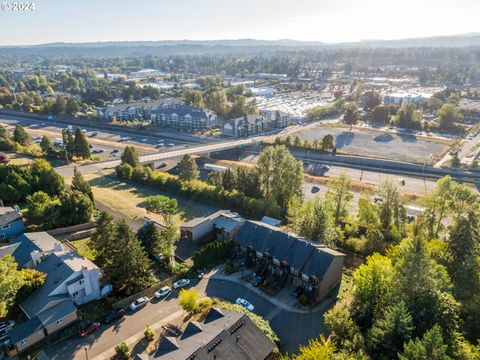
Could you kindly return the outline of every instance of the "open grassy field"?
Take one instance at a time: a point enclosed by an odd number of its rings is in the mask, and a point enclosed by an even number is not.
[[[202,216],[212,213],[218,209],[210,205],[172,195],[156,190],[144,187],[140,185],[127,183],[105,175],[89,174],[84,177],[91,185],[95,198],[114,210],[123,214],[133,220],[148,217],[161,223],[163,220],[160,215],[148,212],[145,208],[145,201],[148,197],[161,194],[177,199],[179,207],[179,211],[176,216],[179,224],[183,223],[195,217]]]
[[[21,165],[29,164],[33,162],[33,161],[32,157],[26,155],[14,153],[7,153],[10,159],[10,164]]]
[[[86,238],[72,241],[70,243],[75,246],[79,254],[92,261],[96,260],[95,259],[95,254],[89,245],[90,239],[90,237]]]

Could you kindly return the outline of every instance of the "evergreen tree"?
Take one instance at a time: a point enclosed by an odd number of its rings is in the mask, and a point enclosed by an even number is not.
[[[448,345],[444,344],[441,329],[439,326],[435,325],[424,334],[422,338],[417,338],[406,343],[404,347],[404,351],[398,355],[399,360],[450,360],[451,358],[447,354]]]
[[[83,159],[87,159],[90,158],[90,151],[88,142],[85,136],[82,132],[80,127],[77,127],[75,133],[75,137],[73,143],[73,153],[74,155]]]
[[[65,185],[63,177],[56,173],[50,163],[43,159],[36,159],[31,166],[31,174],[35,180],[33,186],[34,191],[42,191],[46,192],[49,196],[58,195],[65,189]]]
[[[228,191],[231,191],[237,188],[237,174],[235,170],[236,169],[228,169],[223,175],[223,181],[222,179],[223,188]]]
[[[162,245],[164,255],[169,259],[171,265],[174,263],[174,259],[176,247],[176,244],[179,239],[179,234],[178,227],[175,220],[174,215],[168,214],[165,218],[164,229],[161,231]]]
[[[78,191],[88,196],[92,202],[93,205],[94,203],[94,199],[93,192],[90,185],[84,178],[82,174],[78,170],[76,166],[75,165],[72,180],[71,189],[75,191]]]
[[[62,137],[64,149],[65,149],[69,158],[71,158],[74,154],[74,137],[72,131],[69,129],[65,129],[63,130],[62,131]]]
[[[147,288],[153,284],[154,280],[153,274],[151,270],[151,264],[144,249],[126,221],[122,219],[117,224],[116,229],[114,246],[115,250],[111,255],[113,259],[105,269],[106,273],[110,278],[114,287],[120,292],[125,294],[130,295]]]
[[[162,235],[160,231],[157,227],[154,222],[149,222],[138,230],[137,236],[143,246],[150,255],[154,255],[158,254],[162,252]]]
[[[49,154],[49,152],[53,149],[53,145],[51,141],[48,137],[44,135],[40,143],[40,146],[44,154]]]
[[[199,175],[199,171],[196,163],[194,159],[188,154],[186,154],[178,164],[179,170],[179,176],[180,180],[186,181],[190,181],[195,180],[197,179]]]
[[[326,195],[332,206],[334,212],[334,216],[335,222],[342,220],[347,218],[348,212],[347,208],[349,204],[353,197],[353,193],[351,191],[351,178],[345,174],[341,174],[340,176],[335,178],[331,178],[328,183],[328,187],[329,189]]]
[[[215,186],[215,188],[219,190],[223,190],[223,182],[222,173],[217,171],[213,171],[209,173],[207,180],[207,182],[211,185]]]
[[[29,135],[28,135],[23,127],[19,125],[16,125],[13,134],[13,140],[17,143],[23,146],[27,146],[31,144],[31,139]]]
[[[8,138],[8,133],[6,128],[2,125],[0,125],[0,139],[4,139]]]
[[[101,267],[108,267],[113,260],[114,256],[111,254],[116,250],[114,244],[115,244],[116,226],[113,216],[108,213],[101,211],[96,221],[96,229],[91,238],[90,244],[96,255],[96,262]]]
[[[380,359],[392,359],[396,358],[398,353],[402,352],[404,343],[410,339],[412,334],[413,326],[412,316],[409,313],[405,303],[401,302],[391,305],[386,308],[382,317],[377,320],[369,331],[368,346],[373,358]]]
[[[121,164],[126,164],[130,165],[133,169],[139,166],[140,166],[140,162],[138,154],[136,150],[133,146],[127,146],[124,150],[121,156]]]
[[[88,196],[78,191],[71,191],[69,192],[64,192],[60,197],[60,202],[61,204],[59,210],[61,217],[59,217],[58,221],[60,225],[69,226],[89,222],[92,216],[94,208],[92,202]]]

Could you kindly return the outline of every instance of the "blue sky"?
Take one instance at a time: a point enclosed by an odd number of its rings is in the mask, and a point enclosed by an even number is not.
[[[31,12],[0,11],[0,45],[35,44],[54,42],[85,42],[131,40],[226,39],[252,38],[273,40],[278,39],[317,40],[327,42],[357,41],[364,39],[391,39],[479,32],[480,0],[400,0],[396,1],[380,0],[131,0],[21,0],[35,2],[35,10]],[[17,0],[0,0],[12,3]]]

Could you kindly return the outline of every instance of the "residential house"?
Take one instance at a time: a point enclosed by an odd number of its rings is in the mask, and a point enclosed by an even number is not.
[[[152,355],[144,354],[136,355],[136,360],[211,360],[215,359],[244,360],[264,360],[273,358],[273,352],[276,347],[266,336],[250,319],[246,314],[212,308],[202,322],[191,321],[187,324],[182,334],[178,337],[166,336],[161,339],[157,349]]]
[[[217,125],[218,121],[217,116],[213,111],[209,110],[182,104],[177,104],[169,106],[157,107],[153,113],[154,120],[155,124],[164,127],[169,127],[178,129],[195,131],[207,129]]]
[[[213,240],[223,241],[231,238],[237,228],[246,220],[236,213],[226,210],[221,210],[204,217],[195,218],[185,223],[180,226],[181,236],[195,242],[199,242]]]
[[[422,102],[423,98],[422,94],[402,93],[389,93],[391,94],[386,94],[384,97],[384,104],[386,105],[391,104],[396,105],[400,105],[404,104],[413,103],[418,105]]]
[[[24,350],[44,338],[78,320],[77,306],[101,298],[100,282],[102,275],[101,271],[94,263],[75,252],[63,248],[65,247],[46,232],[41,233],[28,233],[5,246],[0,248],[0,252],[10,253],[21,266],[32,268],[46,274],[45,283],[18,305],[28,319],[13,328],[9,333],[10,340],[9,353],[15,354]]]
[[[345,255],[339,252],[282,230],[278,227],[255,221],[247,220],[236,232],[234,239],[240,251],[245,254],[247,258],[246,263],[253,261],[257,263],[261,270],[258,274],[263,275],[269,272],[277,277],[281,285],[290,282],[297,286],[303,287],[305,291],[313,300],[318,301],[337,289],[341,282],[343,265]]]
[[[0,206],[0,242],[3,240],[13,238],[21,235],[24,231],[24,226],[23,217],[18,207],[6,207]]]

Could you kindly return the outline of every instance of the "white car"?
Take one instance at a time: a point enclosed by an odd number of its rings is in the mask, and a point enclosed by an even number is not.
[[[169,147],[173,147],[176,145],[174,143],[170,143],[166,145]]]
[[[160,289],[154,294],[155,298],[159,299],[165,296],[166,296],[171,293],[171,288],[169,286],[165,286]]]
[[[15,325],[15,321],[11,320],[10,320],[0,323],[0,336],[2,336],[11,330],[12,330]]]
[[[181,279],[179,280],[173,284],[174,289],[180,288],[186,286],[190,284],[190,280],[188,279]]]
[[[149,299],[146,297],[140,297],[131,304],[130,304],[129,308],[131,311],[135,311],[140,309],[144,307],[148,302]]]
[[[240,305],[247,309],[247,310],[252,311],[254,310],[254,306],[249,302],[246,300],[241,298],[237,298],[236,302],[234,302],[238,305]]]

